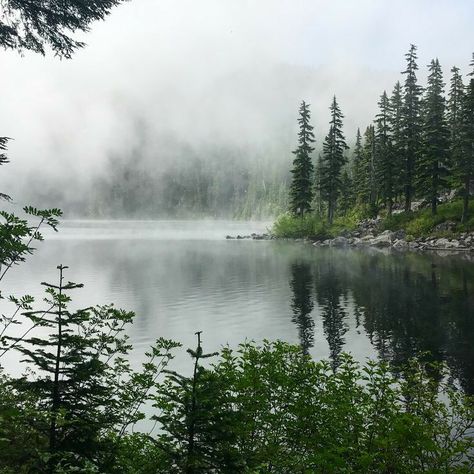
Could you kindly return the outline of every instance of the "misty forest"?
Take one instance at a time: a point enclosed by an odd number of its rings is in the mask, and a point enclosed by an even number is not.
[[[474,66],[473,37],[474,11],[469,0],[431,2],[423,0],[339,2],[305,1],[220,2],[216,0],[0,0],[0,285],[0,474],[67,473],[151,474],[168,473],[474,473]]]

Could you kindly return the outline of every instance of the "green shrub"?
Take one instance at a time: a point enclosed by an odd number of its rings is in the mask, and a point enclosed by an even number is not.
[[[321,239],[328,238],[331,236],[324,221],[317,214],[307,214],[302,217],[296,216],[289,213],[286,213],[279,216],[275,222],[272,229],[273,235],[279,238],[306,238]]]
[[[165,432],[156,441],[164,453],[170,453],[165,469],[157,472],[183,472],[182,466],[191,466],[186,458],[189,427],[193,425],[194,455],[192,464],[200,469],[185,472],[281,473],[298,472],[325,473],[366,473],[471,472],[474,467],[474,442],[472,436],[474,408],[473,400],[444,383],[433,380],[429,373],[443,373],[443,366],[432,367],[419,361],[412,361],[397,379],[384,362],[369,362],[363,366],[356,362],[348,355],[342,355],[340,365],[335,372],[327,361],[315,362],[298,347],[281,342],[266,342],[261,346],[245,343],[236,352],[226,348],[215,365],[208,369],[201,369],[199,379],[181,379],[171,372],[159,399],[162,416],[167,421],[161,429]],[[191,388],[197,395],[192,406]],[[196,449],[201,455],[196,460]]]

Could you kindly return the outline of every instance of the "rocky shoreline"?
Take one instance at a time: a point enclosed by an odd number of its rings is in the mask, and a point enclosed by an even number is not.
[[[401,230],[395,231],[385,230],[380,232],[378,228],[380,221],[379,219],[371,219],[361,222],[356,230],[345,233],[332,239],[321,240],[313,242],[313,245],[319,247],[362,247],[389,248],[400,251],[425,251],[474,252],[474,232],[468,233],[462,233],[455,237],[435,237],[431,236],[418,238],[413,238],[407,239],[405,231]],[[450,222],[445,222],[433,230],[440,232],[450,230]]]
[[[459,252],[474,252],[474,232],[468,232],[462,233],[454,237],[434,237],[408,238],[403,230],[393,231],[388,230],[380,231],[379,229],[380,219],[369,219],[360,223],[356,230],[344,232],[340,235],[333,238],[317,240],[311,239],[286,239],[284,240],[304,241],[309,242],[316,247],[334,247],[341,248],[348,247],[359,248],[368,247],[382,249],[392,249],[398,251],[436,251]],[[249,235],[226,236],[226,240],[281,240],[268,233],[260,234],[253,233]],[[450,222],[445,222],[433,230],[439,232],[449,230]]]

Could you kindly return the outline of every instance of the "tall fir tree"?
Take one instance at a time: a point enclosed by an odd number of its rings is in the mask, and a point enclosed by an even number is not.
[[[441,68],[438,59],[433,59],[429,66],[428,83],[423,100],[422,150],[417,167],[417,187],[419,194],[431,203],[432,214],[436,214],[440,192],[447,187],[446,177],[448,173],[447,165],[449,153],[449,131],[446,119],[445,110],[444,85]]]
[[[311,157],[311,154],[314,150],[311,144],[315,142],[313,128],[310,124],[310,112],[309,105],[304,101],[300,105],[298,122],[300,129],[298,136],[298,148],[293,152],[296,156],[293,162],[293,168],[291,172],[293,176],[290,188],[290,211],[294,214],[302,217],[304,214],[311,211],[311,204],[314,196],[313,185],[313,180],[314,168]]]
[[[466,223],[469,217],[469,202],[471,187],[471,181],[474,176],[474,52],[471,63],[472,70],[468,75],[470,78],[466,88],[462,103],[461,121],[460,142],[460,152],[454,167],[457,180],[457,186],[463,197],[463,202],[462,223]]]
[[[322,197],[327,204],[328,210],[328,222],[332,223],[335,215],[338,198],[343,190],[342,181],[342,170],[347,161],[344,152],[348,148],[342,130],[342,123],[343,115],[337,103],[335,95],[330,107],[331,115],[330,128],[323,145],[323,160],[321,170],[321,191]]]
[[[386,92],[384,91],[378,104],[379,108],[379,112],[376,116],[375,146],[376,150],[376,172],[380,196],[386,205],[389,215],[391,215],[396,191],[396,169],[393,152],[391,137],[391,129],[390,125],[391,111],[390,101]]]
[[[358,127],[352,161],[352,169],[353,185],[356,203],[363,205],[367,203],[369,194],[368,173],[367,164],[363,150],[361,133]]]
[[[414,188],[414,183],[416,162],[420,153],[421,133],[421,103],[420,98],[422,93],[422,89],[417,81],[416,72],[418,68],[416,61],[417,57],[416,51],[417,47],[412,44],[409,51],[406,55],[407,67],[403,72],[406,76],[404,85],[403,106],[404,161],[403,183],[405,199],[405,211],[410,211],[415,189]]]
[[[450,84],[449,98],[448,100],[447,113],[448,125],[450,134],[451,154],[451,160],[455,162],[455,157],[458,150],[460,140],[459,137],[461,129],[462,117],[462,107],[464,95],[464,86],[461,74],[459,68],[454,66],[451,70],[452,74]]]
[[[319,216],[322,216],[323,212],[323,202],[321,192],[321,170],[323,166],[322,157],[320,153],[316,164],[315,175],[315,208]]]
[[[375,133],[375,129],[373,125],[369,125],[366,129],[364,136],[363,154],[366,165],[367,181],[367,202],[371,215],[377,215],[377,203],[378,191],[376,171],[376,152]]]
[[[395,179],[395,194],[397,201],[402,196],[403,190],[403,176],[404,142],[403,117],[403,97],[402,86],[398,80],[394,87],[390,100],[390,124],[393,162]]]

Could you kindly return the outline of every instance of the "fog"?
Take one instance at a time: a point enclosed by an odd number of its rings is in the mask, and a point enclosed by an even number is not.
[[[105,22],[94,24],[91,31],[83,37],[88,46],[69,60],[6,52],[0,53],[0,111],[0,133],[13,138],[9,153],[12,163],[1,169],[0,186],[19,203],[30,202],[38,206],[56,205],[75,215],[107,215],[111,191],[103,195],[99,206],[96,190],[108,186],[112,189],[134,167],[162,188],[171,169],[226,160],[242,167],[285,170],[295,144],[298,105],[303,98],[311,104],[318,148],[327,130],[329,100],[336,94],[345,117],[345,134],[351,143],[358,127],[364,128],[374,117],[378,98],[385,88],[390,92],[404,67],[404,56],[411,42],[418,46],[421,81],[427,75],[425,66],[433,56],[439,58],[448,82],[450,69],[455,63],[466,73],[474,42],[472,1],[407,0],[396,2],[376,0],[349,1],[231,0],[133,0],[117,8]],[[123,204],[115,209],[115,215],[125,209]],[[154,199],[152,192],[141,200]],[[128,213],[135,215],[138,204]],[[276,172],[275,182],[283,178]]]

